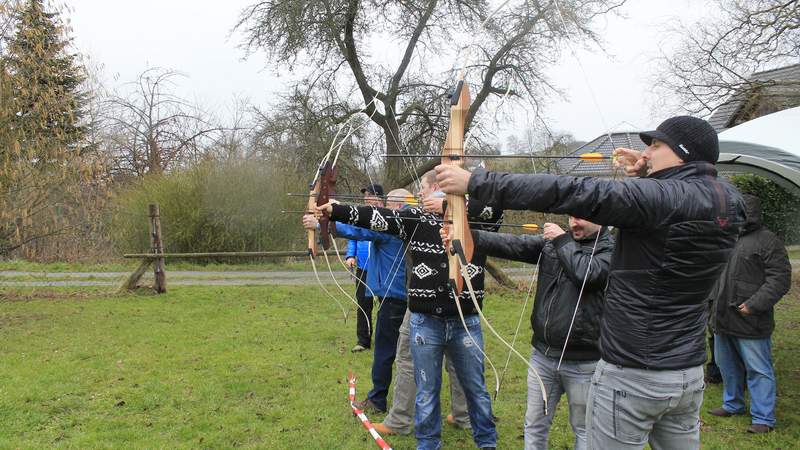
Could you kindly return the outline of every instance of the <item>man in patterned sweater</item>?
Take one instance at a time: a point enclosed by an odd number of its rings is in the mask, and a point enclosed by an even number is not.
[[[355,206],[330,203],[317,208],[333,220],[395,235],[406,243],[411,261],[407,294],[411,316],[410,343],[417,389],[415,405],[415,434],[419,450],[438,449],[441,445],[441,422],[440,393],[443,357],[445,352],[454,365],[460,382],[465,392],[474,441],[480,449],[495,449],[497,439],[490,397],[485,385],[480,318],[467,290],[456,297],[449,284],[448,259],[439,232],[442,226],[442,217],[417,208],[393,210],[371,206]],[[482,305],[486,255],[475,254],[467,269],[479,305]],[[497,224],[503,213],[473,201],[468,204],[468,216],[471,220]],[[433,184],[436,174],[432,171],[422,176],[422,183]],[[463,315],[462,319],[455,301],[459,303]]]

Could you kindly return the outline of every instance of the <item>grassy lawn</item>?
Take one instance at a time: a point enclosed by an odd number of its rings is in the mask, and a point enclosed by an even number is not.
[[[369,372],[371,353],[353,354],[348,351],[354,340],[354,318],[344,324],[335,304],[316,287],[262,287],[174,287],[164,296],[142,295],[113,296],[105,289],[40,290],[32,289],[0,290],[0,448],[181,448],[370,449],[378,448],[351,414],[346,402],[348,369],[359,377],[358,398],[362,398],[370,387]],[[717,449],[760,448],[794,448],[800,440],[800,415],[794,401],[800,396],[800,286],[796,279],[792,293],[778,306],[774,351],[779,383],[778,431],[766,436],[745,435],[748,417],[721,419],[708,416],[704,410],[720,405],[721,387],[709,386],[703,410],[703,447]],[[499,418],[499,449],[522,448],[521,427],[525,402],[525,367],[513,359],[494,410]],[[494,293],[487,302],[486,311],[498,331],[511,336],[524,295]],[[550,437],[554,448],[571,447],[572,437],[562,403]],[[468,433],[447,426],[443,436],[446,449],[474,448]],[[487,337],[487,353],[501,367],[507,353],[493,337]],[[414,448],[413,436],[392,436],[387,439],[396,450]],[[518,349],[526,349],[531,333],[528,326],[518,339]],[[494,375],[487,367],[487,382],[494,385]]]

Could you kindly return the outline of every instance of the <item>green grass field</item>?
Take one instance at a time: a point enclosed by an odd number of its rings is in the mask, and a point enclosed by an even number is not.
[[[350,354],[349,349],[354,342],[354,318],[344,324],[337,306],[316,287],[260,287],[173,287],[167,295],[109,295],[104,289],[58,290],[14,289],[0,292],[0,448],[194,448],[369,449],[378,448],[350,412],[347,402],[346,372],[353,370],[359,378],[359,399],[370,389],[369,374],[372,353]],[[719,419],[708,416],[704,410],[720,405],[720,386],[709,386],[703,410],[703,447],[712,449],[795,448],[800,440],[800,414],[794,402],[800,395],[800,357],[797,344],[800,337],[800,286],[796,279],[792,293],[778,306],[774,351],[779,383],[778,431],[766,436],[745,435],[748,418]],[[495,407],[501,449],[522,448],[521,430],[525,401],[525,366],[513,359]],[[522,304],[523,293],[494,293],[486,303],[486,312],[500,333],[511,336]],[[560,405],[550,440],[554,448],[571,447],[572,435],[567,422],[565,405]],[[469,433],[445,426],[443,438],[447,449],[474,449]],[[501,371],[507,353],[495,338],[487,337],[487,352]],[[389,436],[388,441],[396,449],[414,449],[414,436]],[[526,354],[531,332],[526,320],[516,347]],[[487,367],[487,382],[493,386],[494,376]]]

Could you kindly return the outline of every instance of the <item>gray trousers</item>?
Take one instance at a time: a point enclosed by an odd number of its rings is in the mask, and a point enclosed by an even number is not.
[[[530,362],[541,378],[545,388],[548,410],[545,416],[541,387],[532,370],[528,369],[527,386],[527,407],[524,426],[524,441],[526,450],[548,450],[548,437],[557,406],[563,394],[566,392],[569,410],[569,421],[575,435],[575,450],[586,450],[586,408],[589,388],[597,361],[572,361],[564,360],[559,371],[556,370],[559,358],[550,358],[533,349]]]
[[[416,392],[416,385],[414,379],[413,363],[410,350],[410,321],[411,311],[407,310],[400,328],[400,332],[395,359],[396,371],[395,383],[391,407],[383,422],[388,427],[399,434],[410,434],[414,423],[414,411]],[[470,425],[465,395],[456,375],[452,363],[446,359],[446,368],[450,382],[451,400],[451,409],[457,426],[469,429]]]
[[[670,449],[690,450],[700,448],[700,408],[702,404],[704,387],[703,365],[679,370],[650,370],[617,366],[606,362],[601,359],[598,363],[590,387],[587,409],[587,444],[589,449],[642,449],[648,442],[653,450]]]

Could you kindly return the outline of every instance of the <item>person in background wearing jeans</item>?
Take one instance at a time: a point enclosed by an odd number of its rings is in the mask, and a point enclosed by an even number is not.
[[[546,415],[540,386],[533,372],[529,370],[527,384],[527,406],[524,425],[525,450],[547,450],[548,437],[557,406],[563,393],[567,394],[570,423],[575,434],[575,450],[584,450],[586,446],[586,407],[589,388],[596,364],[600,357],[598,343],[605,290],[615,241],[606,228],[576,217],[569,217],[569,234],[555,223],[545,223],[542,235],[519,235],[472,231],[475,251],[485,253],[489,256],[539,264],[536,294],[530,320],[533,333],[530,363],[540,375],[546,391],[549,407]],[[567,335],[574,312],[575,320],[568,342]],[[562,352],[564,356],[561,367],[557,370]]]
[[[356,327],[357,342],[351,351],[360,352],[370,348],[372,337],[372,321],[373,299],[374,294],[367,284],[367,266],[370,254],[371,244],[367,239],[363,241],[352,239],[348,241],[345,256],[345,262],[349,269],[356,268],[356,299],[360,307],[367,314],[357,314]],[[361,190],[366,204],[377,206],[384,206],[383,199],[384,191],[381,185],[371,184]]]
[[[703,366],[707,357],[705,342],[709,294],[729,259],[745,219],[744,202],[735,187],[717,176],[716,164],[719,154],[718,134],[707,121],[689,116],[678,116],[663,121],[656,130],[639,133],[647,147],[643,152],[620,148],[613,151],[615,165],[622,166],[629,178],[621,180],[542,174],[509,174],[477,169],[472,173],[451,165],[437,165],[437,181],[444,192],[454,194],[468,193],[472,201],[476,200],[508,210],[528,210],[574,215],[598,224],[617,227],[618,231],[605,298],[599,344],[601,355],[592,380],[587,403],[587,447],[591,449],[641,449],[649,442],[653,448],[696,449],[700,447],[700,414],[704,385]]]
[[[411,311],[408,310],[401,326],[396,355],[396,373],[392,404],[383,422],[373,424],[375,428],[381,435],[404,434],[411,434],[414,419],[416,387],[414,380],[414,372],[410,347],[410,323]],[[446,418],[447,423],[462,429],[471,429],[467,408],[466,399],[451,360],[445,357],[445,367],[449,376],[451,399],[451,413]],[[438,189],[434,175],[420,178],[420,190],[417,195],[422,202],[424,211],[441,215],[444,196]]]
[[[714,328],[715,358],[723,378],[723,405],[708,412],[713,415],[724,417],[745,414],[744,379],[750,393],[750,413],[752,422],[746,431],[750,433],[767,433],[775,428],[776,382],[771,356],[771,335],[775,326],[773,314],[774,305],[789,291],[791,280],[791,266],[783,242],[774,234],[762,225],[760,198],[750,195],[744,195],[747,211],[747,222],[724,272],[718,283],[714,299],[714,313],[712,323]]]
[[[491,407],[491,399],[486,387],[484,373],[483,339],[479,315],[466,288],[459,296],[452,290],[449,281],[448,258],[439,233],[444,217],[415,208],[392,210],[370,206],[344,205],[332,202],[316,208],[332,220],[398,236],[408,247],[411,267],[409,271],[408,306],[412,313],[410,320],[410,342],[416,388],[414,431],[418,450],[435,450],[441,447],[441,415],[440,394],[443,363],[445,352],[455,367],[457,376],[466,396],[473,440],[478,448],[495,450],[497,441],[497,434]],[[485,255],[474,253],[468,272],[479,308],[484,299]],[[484,223],[498,223],[503,211],[471,198],[467,206],[467,218],[477,218]],[[430,172],[422,176],[429,181],[436,176]],[[460,321],[459,306],[465,321]]]
[[[404,259],[404,249],[402,240],[388,234],[376,232],[339,222],[336,226],[336,236],[372,242],[372,253],[367,265],[368,271],[367,285],[381,300],[375,324],[375,346],[371,373],[373,385],[365,400],[357,402],[360,409],[370,411],[387,412],[387,398],[392,378],[392,367],[394,362],[400,327],[407,309],[406,278]],[[403,201],[410,193],[402,188],[390,192],[387,207],[391,210],[401,210],[407,207]],[[315,229],[318,222],[314,215],[305,215],[303,219],[303,226],[308,229]],[[360,310],[356,314],[364,316]]]

